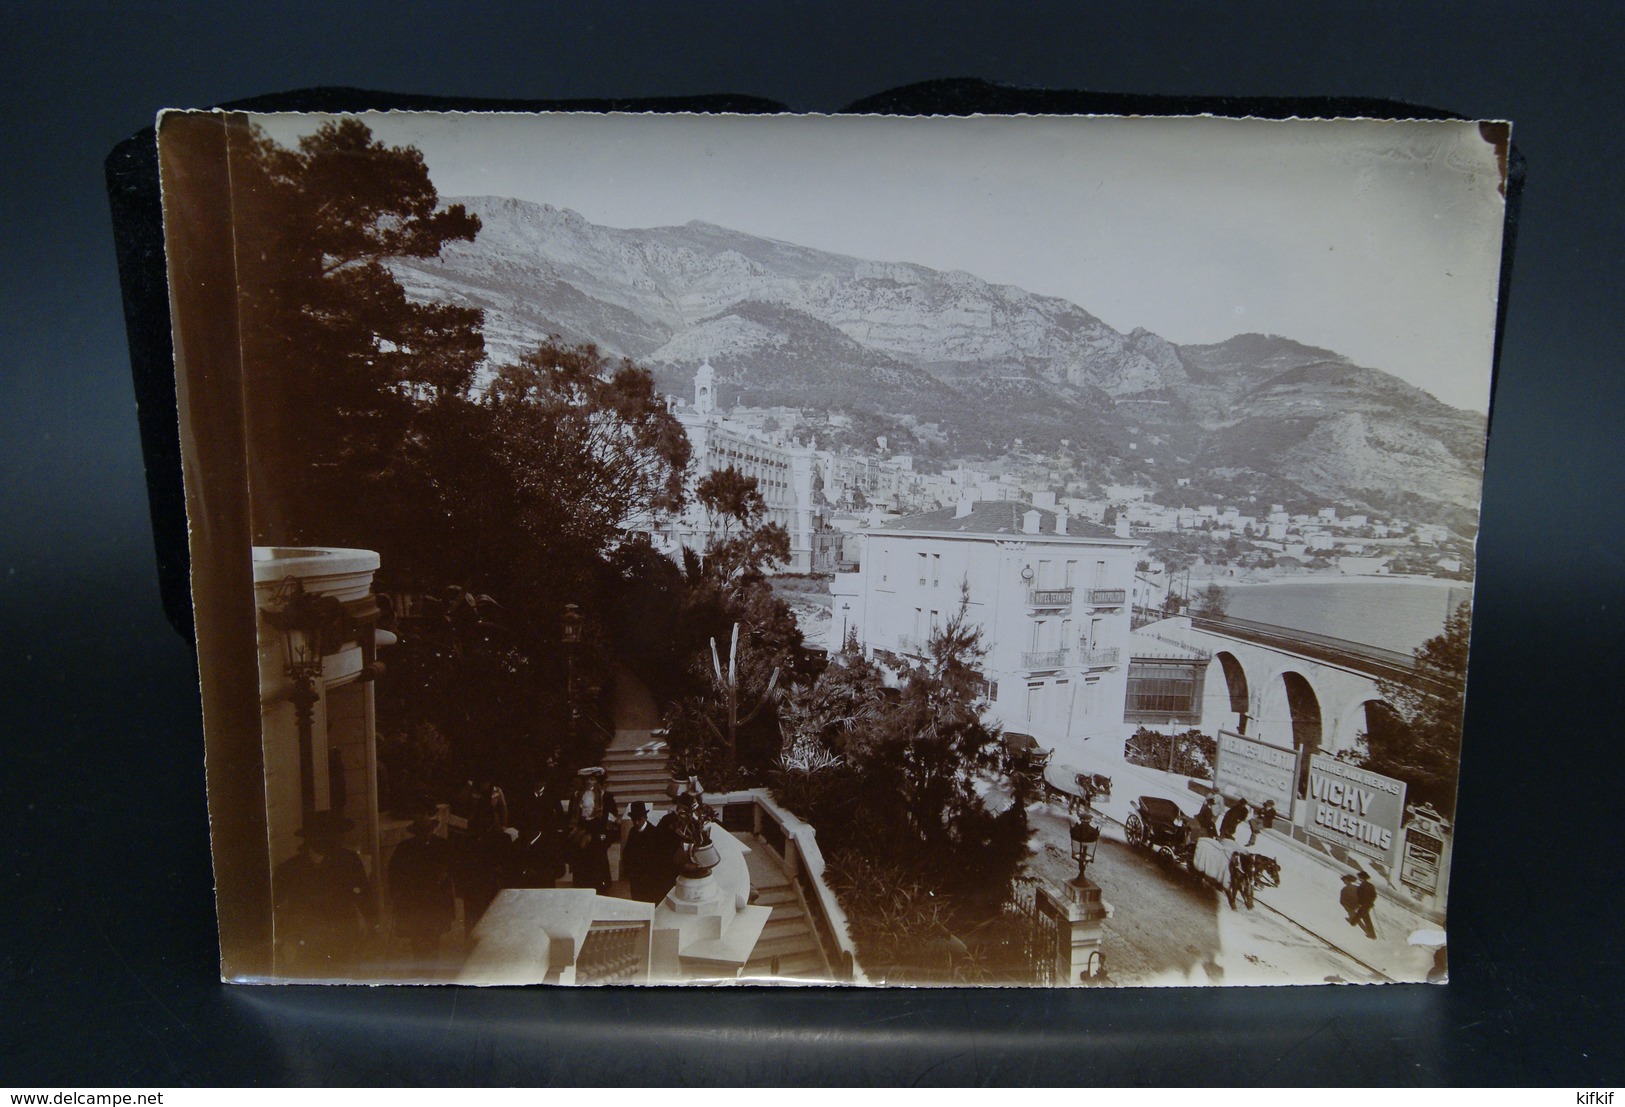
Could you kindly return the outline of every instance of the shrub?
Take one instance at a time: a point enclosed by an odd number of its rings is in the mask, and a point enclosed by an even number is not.
[[[1141,727],[1125,744],[1125,758],[1129,763],[1203,779],[1212,779],[1217,753],[1217,740],[1195,729],[1169,735]]]

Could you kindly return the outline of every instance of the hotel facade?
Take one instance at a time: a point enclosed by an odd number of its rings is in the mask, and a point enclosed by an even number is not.
[[[857,570],[837,573],[832,588],[834,626],[841,642],[854,635],[867,656],[890,655],[904,659],[924,657],[930,637],[957,613],[964,595],[970,622],[981,629],[989,713],[1009,730],[1031,734],[1064,761],[1092,753],[1121,744],[1130,652],[1130,593],[1141,543],[1128,536],[1126,526],[1113,529],[1021,502],[965,500],[955,507],[890,520],[863,530]]]

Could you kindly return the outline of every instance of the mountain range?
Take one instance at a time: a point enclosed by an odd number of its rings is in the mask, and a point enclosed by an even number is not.
[[[668,227],[625,229],[596,225],[571,210],[506,197],[454,197],[483,221],[475,242],[449,244],[439,258],[397,260],[393,268],[410,295],[483,308],[488,355],[496,362],[512,359],[550,333],[647,364],[666,391],[687,395],[695,366],[707,359],[715,367],[723,404],[786,405],[851,414],[853,445],[871,445],[875,432],[924,461],[994,459],[1020,453],[1054,458],[1074,482],[1175,484],[1176,477],[1218,496],[1250,491],[1262,499],[1334,500],[1470,528],[1478,501],[1486,426],[1484,415],[1455,409],[1388,373],[1284,337],[1246,333],[1212,345],[1179,345],[1141,328],[1122,334],[1074,303],[955,271],[850,257],[697,222]]]

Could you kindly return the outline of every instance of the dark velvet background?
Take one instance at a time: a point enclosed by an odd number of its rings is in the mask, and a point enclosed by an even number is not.
[[[728,5],[548,4],[165,4],[9,4],[0,9],[0,212],[0,735],[4,932],[0,947],[0,1082],[42,1086],[284,1083],[1522,1083],[1600,1086],[1621,1081],[1620,832],[1621,603],[1620,278],[1625,154],[1618,141],[1622,23],[1614,4],[1165,3],[1136,4]],[[289,88],[343,85],[439,95],[538,98],[745,94],[826,111],[900,84],[968,75],[1020,85],[1182,95],[1383,97],[1512,121],[1528,170],[1505,331],[1485,493],[1448,988],[1073,992],[519,991],[228,988],[217,983],[195,662],[161,609],[102,158],[164,106],[203,106]]]

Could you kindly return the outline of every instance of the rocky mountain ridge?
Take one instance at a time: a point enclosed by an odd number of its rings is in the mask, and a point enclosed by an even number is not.
[[[477,241],[453,244],[437,259],[398,261],[395,270],[410,294],[484,308],[488,351],[495,361],[509,360],[550,332],[640,360],[671,391],[686,395],[693,367],[707,359],[717,368],[724,401],[835,409],[895,422],[905,437],[925,426],[917,446],[953,457],[1000,457],[1020,438],[1026,450],[1069,453],[1077,470],[1113,480],[1256,476],[1261,494],[1301,493],[1384,508],[1399,502],[1463,511],[1477,508],[1485,418],[1446,405],[1387,373],[1276,335],[1240,335],[1217,344],[1181,346],[1142,328],[1123,334],[1069,301],[914,264],[859,259],[701,223],[642,229],[601,227],[566,209],[502,197],[455,198],[483,220]]]

